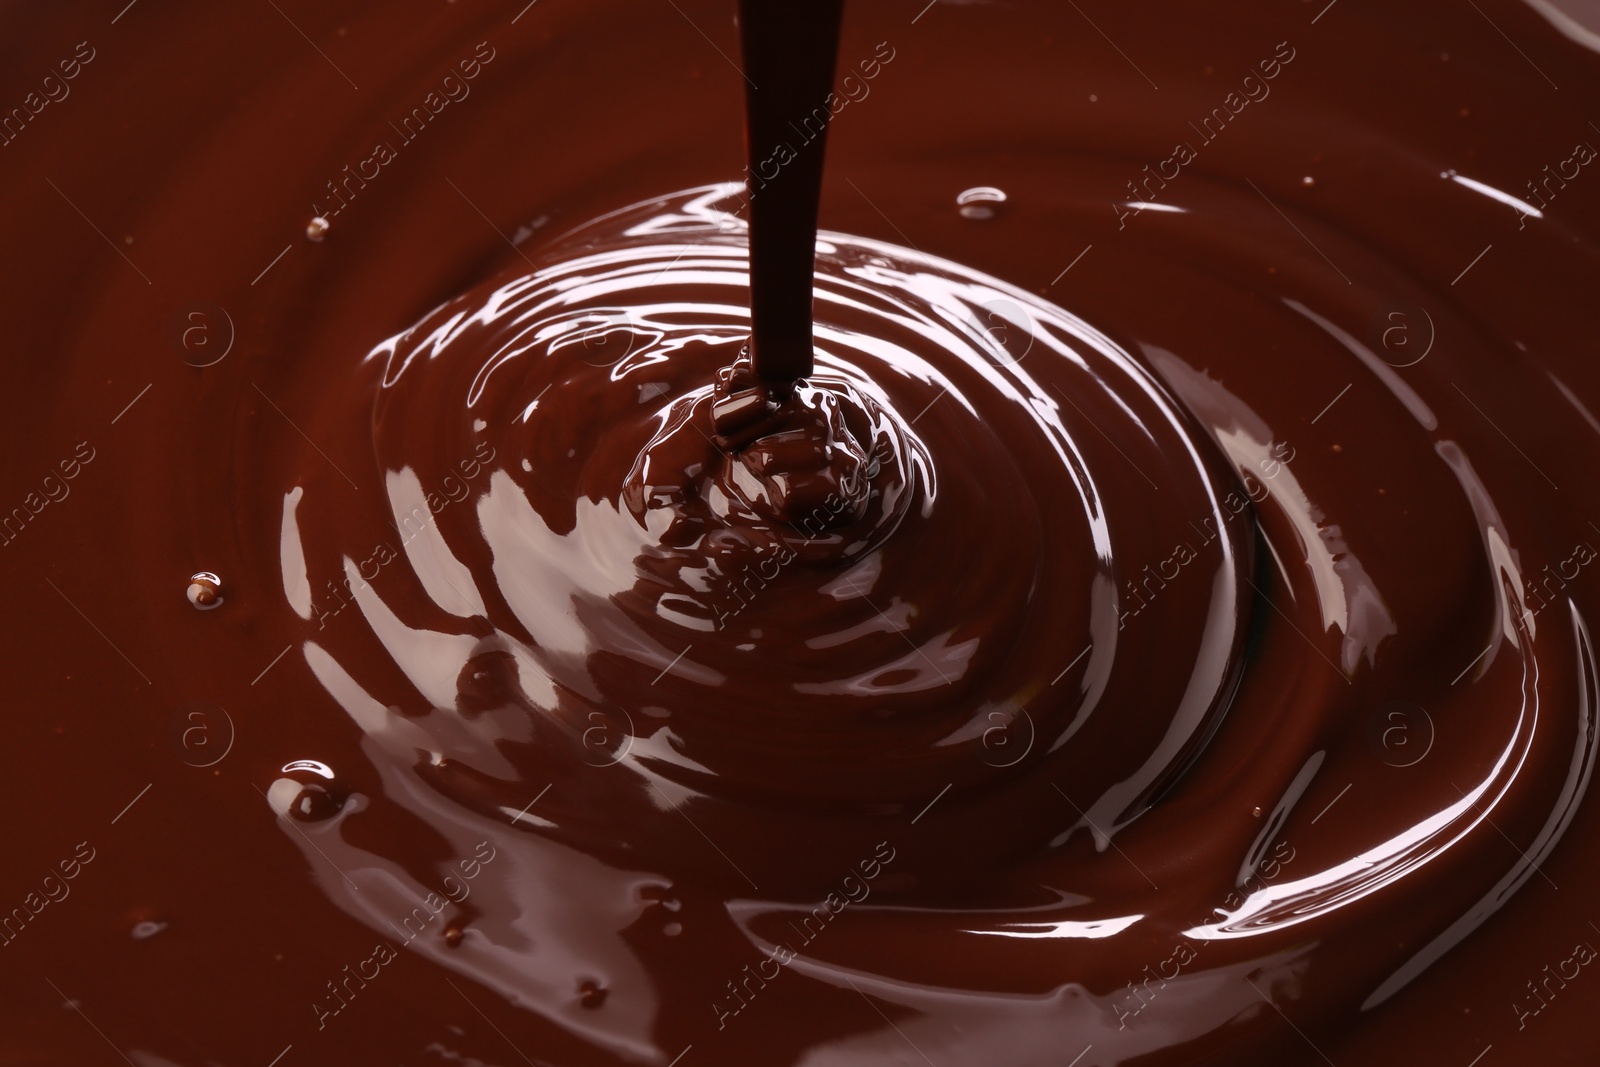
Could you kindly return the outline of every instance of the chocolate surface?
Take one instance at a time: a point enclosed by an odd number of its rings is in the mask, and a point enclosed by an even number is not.
[[[848,97],[833,91],[843,0],[815,0],[799,4],[776,4],[745,0],[739,3],[740,61],[746,88],[746,193],[751,197],[748,209],[749,282],[752,334],[750,349],[754,376],[782,387],[812,371],[812,300],[813,250],[825,160],[826,133],[834,113],[848,104]],[[797,150],[788,143],[797,136],[805,142]]]
[[[1012,1064],[1591,1063],[1599,828],[1593,803],[1596,417],[1595,39],[1551,9],[1526,3],[1075,5],[852,2],[842,29],[816,267],[816,369],[778,411],[751,402],[741,79],[731,4],[544,1],[526,7],[423,3],[8,7],[0,43],[0,223],[7,281],[0,559],[12,816],[0,889],[0,1052],[8,1062],[178,1064]]]

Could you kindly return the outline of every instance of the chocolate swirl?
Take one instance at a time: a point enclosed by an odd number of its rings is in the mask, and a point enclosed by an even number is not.
[[[1493,598],[1474,690],[1503,692],[1471,733],[1430,734],[1457,717],[1449,680],[1405,646],[1441,638],[1367,563],[1374,530],[1316,502],[1338,497],[1339,472],[1309,464],[1219,379],[1153,347],[1145,366],[1092,324],[1002,282],[905,248],[828,232],[818,243],[817,372],[780,403],[753,389],[738,355],[748,330],[745,260],[734,187],[710,187],[625,209],[544,247],[534,262],[443,305],[366,356],[363,413],[330,408],[285,505],[286,597],[320,631],[307,591],[349,596],[368,625],[310,634],[303,648],[314,675],[382,750],[448,797],[491,819],[549,786],[530,832],[574,851],[541,853],[557,886],[593,857],[668,879],[677,894],[722,901],[747,942],[823,986],[871,988],[948,1026],[943,999],[984,989],[996,1002],[971,1014],[972,1054],[998,1040],[992,1027],[1080,1035],[1121,1058],[1146,1050],[1141,997],[1074,978],[1031,1018],[1029,986],[1045,975],[1095,975],[1147,958],[1194,1028],[1168,1051],[1231,1022],[1253,994],[1289,997],[1347,967],[1323,1002],[1381,1001],[1493,910],[1559,838],[1593,763],[1593,666],[1580,614],[1537,621],[1497,498],[1457,441],[1435,437],[1436,466],[1411,478],[1460,521],[1435,537]],[[1399,766],[1434,757],[1352,852],[1307,839],[1313,804],[1331,803],[1324,765],[1352,755]],[[1453,923],[1394,956],[1356,951],[1367,898],[1401,900],[1444,868],[1464,888]],[[831,888],[881,845],[893,856],[892,876],[839,918],[820,954],[803,920]],[[1519,862],[1494,881],[1480,877],[1495,814],[1544,821]],[[1419,436],[1438,426],[1425,399],[1353,337],[1347,356],[1414,418]],[[343,487],[327,463],[387,487],[388,509],[372,518],[332,507]],[[402,576],[366,579],[354,552],[399,531]],[[606,1014],[643,1033],[656,1006],[619,994]],[[459,506],[429,514],[426,487],[473,482]],[[1313,923],[1335,944],[1311,959],[1298,928]],[[724,1026],[746,1003],[736,984],[714,1008]],[[1199,821],[1216,837],[1198,854],[1177,847]],[[1339,327],[1292,300],[1288,310],[1336,334]],[[559,1018],[558,1003],[524,991],[536,1009]]]
[[[704,38],[731,49],[726,6],[544,1],[522,13],[338,3],[286,10],[325,57],[279,17],[133,6],[4,149],[18,357],[4,367],[14,471],[7,563],[16,796],[59,798],[19,828],[18,867],[62,873],[14,899],[2,1051],[30,1062],[79,1063],[87,1030],[58,1033],[58,992],[139,1062],[407,1062],[502,1062],[508,1041],[538,1064],[1035,1065],[1380,1062],[1507,1053],[1541,1064],[1580,1055],[1588,986],[1525,983],[1587,950],[1596,687],[1590,636],[1598,377],[1585,356],[1600,323],[1571,286],[1595,274],[1591,39],[1540,4],[1222,5],[1123,13],[1063,5],[851,5],[818,258],[818,370],[787,397],[748,380],[737,125],[742,82]],[[30,15],[26,52],[58,62],[82,36],[71,10]],[[183,593],[196,574],[214,589],[202,614]]]
[[[718,369],[734,362],[749,328],[742,229],[723,203],[735,190],[711,188],[630,209],[548,247],[531,274],[499,279],[442,307],[368,356],[372,418],[336,411],[313,432],[337,468],[386,485],[389,508],[371,521],[317,503],[339,499],[339,476],[311,451],[283,520],[298,568],[286,574],[288,599],[319,629],[309,590],[353,599],[370,627],[311,636],[307,654],[320,677],[347,676],[408,726],[395,754],[408,756],[438,718],[439,787],[499,808],[553,780],[547,817],[582,850],[669,859],[683,850],[681,806],[712,839],[772,840],[711,880],[735,887],[743,874],[782,893],[814,888],[900,826],[937,792],[951,793],[897,867],[937,884],[978,875],[1071,834],[1060,821],[1029,816],[1067,800],[1106,835],[1133,821],[1197,753],[1238,673],[1251,549],[1244,511],[1222,503],[1243,488],[1152,377],[1095,328],[998,280],[879,242],[826,233],[819,244],[818,371],[737,450],[714,424]],[[1175,562],[1214,609],[1130,627],[1138,581],[1154,597],[1162,577],[1119,574],[1118,559],[1150,559],[1187,538],[1199,546]],[[492,456],[463,505],[429,515],[423,487],[447,483],[455,455]],[[355,561],[362,545],[389,537],[398,523],[410,580],[365,581]],[[1106,486],[1136,473],[1161,479],[1178,508],[1159,516]],[[585,765],[600,737],[618,769],[602,787]],[[370,425],[373,440],[347,456],[339,428]],[[451,743],[463,731],[494,759],[481,763]],[[959,580],[929,581],[959,559]],[[503,718],[520,714],[527,723],[509,735]]]

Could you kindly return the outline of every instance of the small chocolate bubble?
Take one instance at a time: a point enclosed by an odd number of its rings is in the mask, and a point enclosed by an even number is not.
[[[312,774],[330,781],[335,780],[335,774],[330,766],[321,761],[305,759],[291,761],[283,766],[280,773],[291,774],[302,772]]]
[[[963,191],[956,198],[959,214],[964,218],[980,221],[994,218],[1000,213],[1008,198],[1004,191],[994,187],[974,187]]]
[[[221,591],[221,579],[214,572],[202,571],[194,574],[190,577],[187,589],[187,599],[197,610],[208,611],[220,606],[223,602]]]
[[[464,931],[462,927],[453,923],[444,928],[444,939],[447,945],[452,948],[458,947],[462,942],[464,938]]]
[[[580,1004],[587,1009],[597,1009],[602,1006],[608,994],[608,990],[593,980],[583,980],[578,987]]]
[[[321,761],[302,759],[289,762],[280,771],[285,775],[274,782],[268,794],[269,802],[281,813],[303,822],[318,822],[333,818],[344,809],[351,796],[351,790],[336,777],[331,767]]]
[[[343,798],[322,785],[311,783],[302,786],[289,805],[289,813],[298,820],[312,822],[325,820],[338,814],[343,808]]]
[[[315,216],[308,222],[306,229],[306,235],[309,240],[320,243],[325,239],[331,227],[329,220],[321,216]]]

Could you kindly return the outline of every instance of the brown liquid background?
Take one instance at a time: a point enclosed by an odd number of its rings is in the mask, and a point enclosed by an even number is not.
[[[611,1062],[477,987],[465,988],[480,1016],[428,961],[404,953],[321,1034],[307,1005],[375,936],[329,903],[327,888],[259,795],[291,758],[362,768],[360,741],[293,654],[260,673],[297,634],[273,569],[274,512],[236,504],[283,493],[306,462],[296,424],[314,424],[370,346],[517,258],[473,207],[505,231],[547,214],[546,235],[642,198],[738,175],[739,76],[671,6],[542,3],[525,14],[441,5],[283,9],[362,88],[354,89],[270,6],[227,13],[139,4],[124,14],[10,10],[0,56],[6,107],[86,38],[96,57],[1,155],[7,259],[4,507],[20,502],[85,439],[96,458],[1,551],[11,795],[6,909],[85,840],[96,858],[3,952],[4,1052],[17,1063],[115,1062],[105,1044],[179,1063],[285,1062],[443,1062],[431,1042],[489,1062],[516,1062],[507,1037],[539,1063]],[[832,127],[823,226],[919,247],[1038,291],[1124,337],[1251,371],[1224,378],[1316,469],[1360,463],[1347,497],[1319,500],[1334,521],[1369,523],[1366,562],[1384,589],[1450,592],[1408,652],[1446,683],[1482,648],[1490,589],[1452,584],[1480,552],[1466,506],[1411,473],[1434,455],[1390,398],[1359,386],[1311,423],[1351,374],[1321,372],[1238,325],[1250,303],[1289,294],[1359,327],[1390,306],[1365,288],[1435,312],[1439,345],[1414,374],[1473,461],[1517,489],[1495,497],[1536,570],[1592,537],[1593,430],[1542,374],[1549,367],[1591,407],[1600,397],[1592,360],[1595,209],[1586,168],[1525,231],[1512,210],[1436,177],[1446,166],[1511,193],[1594,134],[1594,61],[1516,4],[1482,6],[1560,89],[1555,90],[1471,8],[1424,4],[1385,14],[1342,2],[1311,25],[1320,5],[1248,4],[1165,14],[1089,12],[1162,88],[1155,90],[1073,10],[938,6],[856,6],[847,13],[840,69],[888,39],[897,57]],[[1586,969],[1521,1031],[1509,1004],[1577,942],[1592,941],[1595,814],[1585,803],[1537,875],[1475,933],[1384,1006],[1360,1015],[1317,998],[1278,1001],[1332,1062],[1467,1061],[1587,1062],[1596,989]],[[789,974],[720,1035],[700,994],[660,1020],[661,1062],[789,1063],[822,1030],[881,1034],[885,1055],[917,1059],[866,1002],[817,992]],[[1365,693],[1350,712],[1349,775],[1319,777],[1287,837],[1335,856],[1442,759],[1481,770],[1470,732],[1414,768],[1388,768],[1362,742],[1370,706],[1393,693]],[[1478,837],[1466,869],[1488,872],[1471,888],[1426,875],[1403,895],[1355,904],[1377,980],[1416,949],[1417,920],[1431,933],[1517,860],[1548,809],[1532,802]],[[1191,230],[1147,211],[1118,232],[1111,199],[1283,39],[1298,57],[1172,188],[1172,201],[1205,207]],[[302,238],[310,199],[483,39],[498,53],[479,78],[338,215],[323,245]],[[1211,1045],[1149,1062],[1323,1062],[1264,1004]],[[227,707],[238,738],[214,769],[187,767],[169,734],[174,712],[196,699]],[[169,340],[173,318],[198,299],[226,307],[238,336],[226,360],[197,373]],[[1253,292],[1201,291],[1165,263],[1200,246],[1224,262],[1260,263]],[[1261,663],[1315,705],[1340,683],[1301,647]],[[955,193],[985,183],[1009,192],[1008,210],[981,226],[954,213]],[[1357,282],[1354,296],[1320,256],[1232,176],[1248,176]],[[189,573],[221,573],[227,603],[197,614],[180,595]],[[721,4],[683,7],[731,55],[733,34]],[[111,252],[61,192],[130,257],[151,283]],[[1103,993],[1160,957],[1134,953]],[[1442,404],[1454,384],[1492,416]],[[1254,833],[1249,807],[1269,796],[1236,797],[1242,833]],[[1301,830],[1346,781],[1357,783],[1322,820]],[[146,917],[170,926],[146,941],[128,935]],[[707,986],[735,971],[707,952]],[[418,846],[399,839],[368,844],[393,855]],[[1592,605],[1586,570],[1567,594]],[[1177,904],[1179,925],[1215,901]],[[1198,823],[1189,843],[1202,849],[1215,828]],[[1318,956],[1316,929],[1290,939]],[[1226,197],[1200,177],[1233,181]]]

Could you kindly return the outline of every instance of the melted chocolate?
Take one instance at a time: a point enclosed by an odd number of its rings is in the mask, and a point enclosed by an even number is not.
[[[812,373],[812,281],[817,213],[823,178],[827,129],[839,96],[832,92],[843,0],[808,0],[802,4],[739,0],[739,18],[742,67],[746,83],[746,140],[750,230],[751,358],[756,378],[781,386]],[[797,136],[807,139],[801,150],[778,151]]]
[[[1592,39],[1542,5],[1163,5],[1158,9],[858,2],[845,13],[815,266],[815,367],[781,404],[740,354],[751,327],[742,146],[731,5],[546,1],[489,12],[436,4],[137,5],[99,17],[50,7],[11,16],[0,216],[9,252],[3,534],[8,770],[16,797],[0,904],[0,1052],[15,1062],[542,1064],[1012,1065],[1589,1062],[1596,1003],[1594,716],[1596,373],[1586,354],[1600,322],[1572,287],[1596,276]]]

